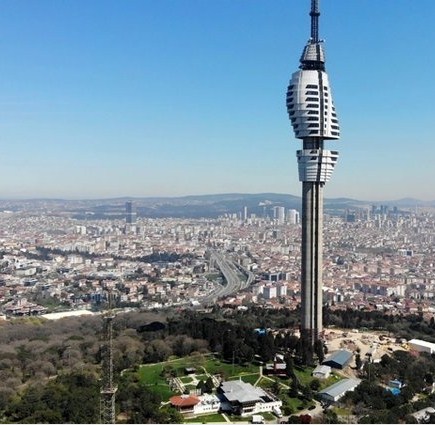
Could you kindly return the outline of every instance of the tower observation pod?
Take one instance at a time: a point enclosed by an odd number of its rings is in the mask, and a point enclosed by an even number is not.
[[[338,152],[324,149],[324,141],[340,139],[340,128],[333,101],[328,76],[325,70],[325,56],[323,48],[323,41],[319,39],[319,13],[318,0],[311,0],[311,36],[302,53],[299,70],[292,75],[287,92],[287,109],[296,138],[303,140],[303,148],[297,152],[299,179],[302,183],[302,253],[301,276],[301,337],[312,346],[319,339],[322,332],[322,304],[323,230],[323,187],[330,178],[338,159]]]

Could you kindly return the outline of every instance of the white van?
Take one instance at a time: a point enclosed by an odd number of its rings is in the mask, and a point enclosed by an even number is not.
[[[278,418],[281,418],[283,416],[281,411],[279,407],[274,407],[272,411],[274,415],[275,414]]]

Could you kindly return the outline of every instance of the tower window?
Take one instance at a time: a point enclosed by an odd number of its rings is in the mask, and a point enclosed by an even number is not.
[[[317,117],[307,117],[307,121],[318,121],[319,118]]]
[[[318,85],[308,84],[307,86],[306,84],[306,89],[318,89]]]
[[[308,97],[304,100],[309,101],[319,101],[319,98],[315,97]]]
[[[307,104],[306,107],[309,108],[318,108],[318,105],[316,104]]]
[[[317,123],[311,123],[313,124],[309,124],[308,127],[309,128],[318,128],[319,126],[319,124]]]
[[[306,113],[309,115],[317,115],[319,114],[318,110],[311,110]]]
[[[310,90],[308,92],[307,90],[305,94],[308,95],[318,95],[318,91],[314,91]]]

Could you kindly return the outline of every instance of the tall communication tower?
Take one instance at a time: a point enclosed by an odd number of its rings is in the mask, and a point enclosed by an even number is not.
[[[330,179],[338,158],[338,152],[324,149],[324,140],[340,139],[339,125],[334,106],[327,73],[325,71],[325,56],[323,48],[323,40],[319,40],[319,7],[318,0],[311,0],[311,34],[301,56],[299,70],[292,75],[287,92],[287,109],[296,138],[303,140],[303,149],[297,151],[299,179],[302,183],[302,251],[301,274],[301,302],[302,306],[301,329],[301,338],[313,347],[322,332],[322,299],[323,237],[323,186]]]
[[[112,294],[110,290],[108,293],[108,302],[109,306],[108,311],[103,315],[104,329],[104,341],[102,353],[102,387],[100,393],[100,422],[103,424],[116,424],[115,401],[115,396],[117,389],[113,382],[113,321],[115,317],[112,311]]]

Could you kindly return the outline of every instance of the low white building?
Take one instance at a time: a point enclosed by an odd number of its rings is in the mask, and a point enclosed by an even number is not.
[[[332,370],[330,366],[324,365],[319,365],[313,370],[312,375],[314,377],[320,379],[327,379],[330,375]]]
[[[427,407],[425,408],[420,410],[412,414],[416,420],[420,423],[427,423],[426,420],[427,422],[430,418],[430,415],[435,414],[435,409],[432,407]]]
[[[420,352],[426,352],[430,354],[431,354],[435,353],[435,344],[422,340],[417,339],[413,339],[408,342],[408,344],[411,350],[414,350]]]
[[[251,384],[240,381],[227,381],[222,383],[218,390],[219,395],[222,401],[221,409],[230,411],[235,414],[242,416],[257,414],[263,412],[272,412],[274,408],[280,408],[282,405],[282,401],[276,398],[275,396],[259,387],[255,387]]]
[[[194,410],[193,412],[195,415],[200,414],[211,413],[215,413],[219,411],[221,405],[221,401],[216,395],[212,394],[205,394],[197,398],[201,401],[194,406]]]

